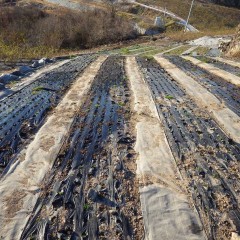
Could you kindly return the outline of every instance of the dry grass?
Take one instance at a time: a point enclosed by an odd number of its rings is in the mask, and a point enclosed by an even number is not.
[[[86,49],[106,44],[122,41],[137,37],[132,25],[123,18],[119,16],[113,11],[103,11],[99,10],[95,11],[81,12],[81,13],[69,10],[58,11],[57,14],[53,14],[54,11],[49,11],[40,10],[36,7],[0,7],[0,59],[34,58],[41,56],[51,56],[64,50],[68,49],[69,51],[73,50]]]
[[[240,9],[230,8],[213,4],[206,4],[199,2],[195,1],[195,3],[190,20],[190,23],[201,31],[211,30],[212,31],[218,31],[219,29],[224,30],[232,29],[236,27],[240,21]],[[191,0],[147,0],[149,1],[143,0],[138,1],[144,3],[151,5],[159,6],[163,8],[166,6],[168,10],[173,12],[183,18],[186,19],[188,15],[189,7],[190,9]]]
[[[219,29],[217,30],[208,30],[200,32],[184,32],[183,30],[181,31],[169,32],[165,33],[167,34],[165,35],[172,39],[171,40],[179,42],[183,42],[192,40],[205,36],[209,36],[226,35],[230,35],[234,34],[235,30],[236,29]]]

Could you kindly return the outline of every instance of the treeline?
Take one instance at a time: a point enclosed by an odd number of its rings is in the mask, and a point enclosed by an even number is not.
[[[1,7],[0,12],[0,40],[5,44],[12,45],[10,44],[26,47],[46,46],[57,49],[66,48],[89,48],[104,44],[112,43],[133,38],[135,38],[136,34],[133,25],[117,15],[113,9],[109,11],[102,11],[96,10],[84,12],[79,12],[67,11],[55,13],[48,13],[35,7],[29,7],[27,8],[14,6],[16,7]]]

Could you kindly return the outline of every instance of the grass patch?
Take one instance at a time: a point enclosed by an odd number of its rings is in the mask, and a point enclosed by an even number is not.
[[[124,48],[120,50],[120,53],[123,54],[129,54],[130,52],[128,48]]]
[[[209,48],[200,46],[201,47],[199,47],[193,51],[195,52],[199,55],[205,55],[209,52]]]
[[[212,63],[212,60],[204,56],[199,56],[201,57],[196,57],[196,58],[205,63]]]
[[[17,81],[13,81],[7,84],[6,85],[7,88],[12,88],[19,82]]]
[[[187,45],[183,46],[182,46],[176,49],[174,49],[171,51],[164,54],[168,55],[180,55],[187,50],[190,49],[191,46]]]
[[[5,60],[6,61],[12,61],[18,59],[32,59],[41,58],[42,56],[51,57],[57,54],[60,54],[65,52],[63,50],[55,49],[51,47],[42,46],[30,47],[24,46],[26,47],[21,46],[17,44],[5,44],[0,38],[0,58]]]

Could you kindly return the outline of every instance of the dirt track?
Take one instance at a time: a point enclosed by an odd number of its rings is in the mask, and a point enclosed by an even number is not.
[[[161,235],[163,240],[182,239],[229,239],[240,230],[239,191],[240,193],[239,164],[240,146],[238,141],[239,95],[239,87],[203,69],[177,57],[167,57],[171,64],[175,64],[188,75],[184,81],[173,72],[174,66],[168,68],[164,59],[156,58],[159,62],[138,57],[96,57],[86,55],[70,61],[42,76],[0,102],[1,159],[0,200],[1,207],[0,220],[1,225],[0,236],[4,239],[158,239]],[[206,94],[209,100],[219,102],[215,104],[200,102],[201,94]],[[194,91],[202,90],[195,94],[190,91],[189,84],[194,84]]]

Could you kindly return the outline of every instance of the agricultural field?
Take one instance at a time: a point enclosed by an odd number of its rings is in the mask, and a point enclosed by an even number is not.
[[[86,54],[67,59],[59,59],[57,62],[35,70],[34,75],[26,76],[14,81],[2,82],[0,105],[0,226],[0,239],[84,239],[157,239],[215,239],[230,240],[239,238],[240,230],[240,211],[239,207],[240,181],[239,167],[240,145],[240,68],[237,61],[232,65],[219,59],[206,56],[185,57],[179,54],[191,47],[178,45],[167,46],[147,45],[142,44],[102,53]]]

